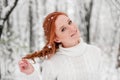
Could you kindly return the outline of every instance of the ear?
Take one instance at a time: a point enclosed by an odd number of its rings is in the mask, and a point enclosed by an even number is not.
[[[61,42],[58,38],[55,38],[54,41],[58,43],[62,43]]]

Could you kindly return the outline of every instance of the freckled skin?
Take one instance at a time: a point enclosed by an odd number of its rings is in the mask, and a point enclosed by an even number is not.
[[[71,47],[77,44],[78,44],[80,37],[80,33],[78,28],[75,23],[70,20],[69,17],[68,17],[64,15],[59,15],[55,22],[56,28],[56,32],[55,30],[56,36],[55,41],[57,42],[61,42],[64,48],[65,47]]]

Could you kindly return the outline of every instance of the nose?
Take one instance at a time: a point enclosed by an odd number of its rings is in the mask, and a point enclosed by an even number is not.
[[[69,26],[69,31],[73,33],[74,32],[76,32],[76,27],[74,26]]]

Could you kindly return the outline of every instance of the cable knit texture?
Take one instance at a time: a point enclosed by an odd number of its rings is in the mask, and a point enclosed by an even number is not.
[[[98,47],[91,45],[86,44],[82,39],[80,39],[80,43],[77,45],[73,47],[67,48],[63,48],[61,45],[60,47],[56,54],[50,59],[49,60],[45,60],[42,65],[42,79],[45,80],[107,80],[107,74],[106,76],[107,70],[107,66],[104,62],[104,58],[102,53],[100,49]]]

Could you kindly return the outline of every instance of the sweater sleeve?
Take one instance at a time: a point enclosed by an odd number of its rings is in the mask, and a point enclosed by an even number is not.
[[[42,80],[56,80],[55,77],[56,76],[54,68],[52,62],[48,60],[45,60],[43,63],[41,68]]]
[[[106,54],[103,54],[103,53],[99,48],[99,61],[98,68],[101,79],[102,80],[109,80],[107,79],[109,76],[108,72],[109,70],[108,63],[109,65],[108,61],[108,57],[104,55]],[[105,57],[106,57],[106,58],[105,59]]]
[[[109,58],[107,54],[106,54],[101,50],[99,48],[99,55],[100,57],[99,58],[100,62],[98,66],[98,68],[101,78],[101,80],[117,80],[116,71],[116,69],[112,67],[111,68],[111,63]]]

